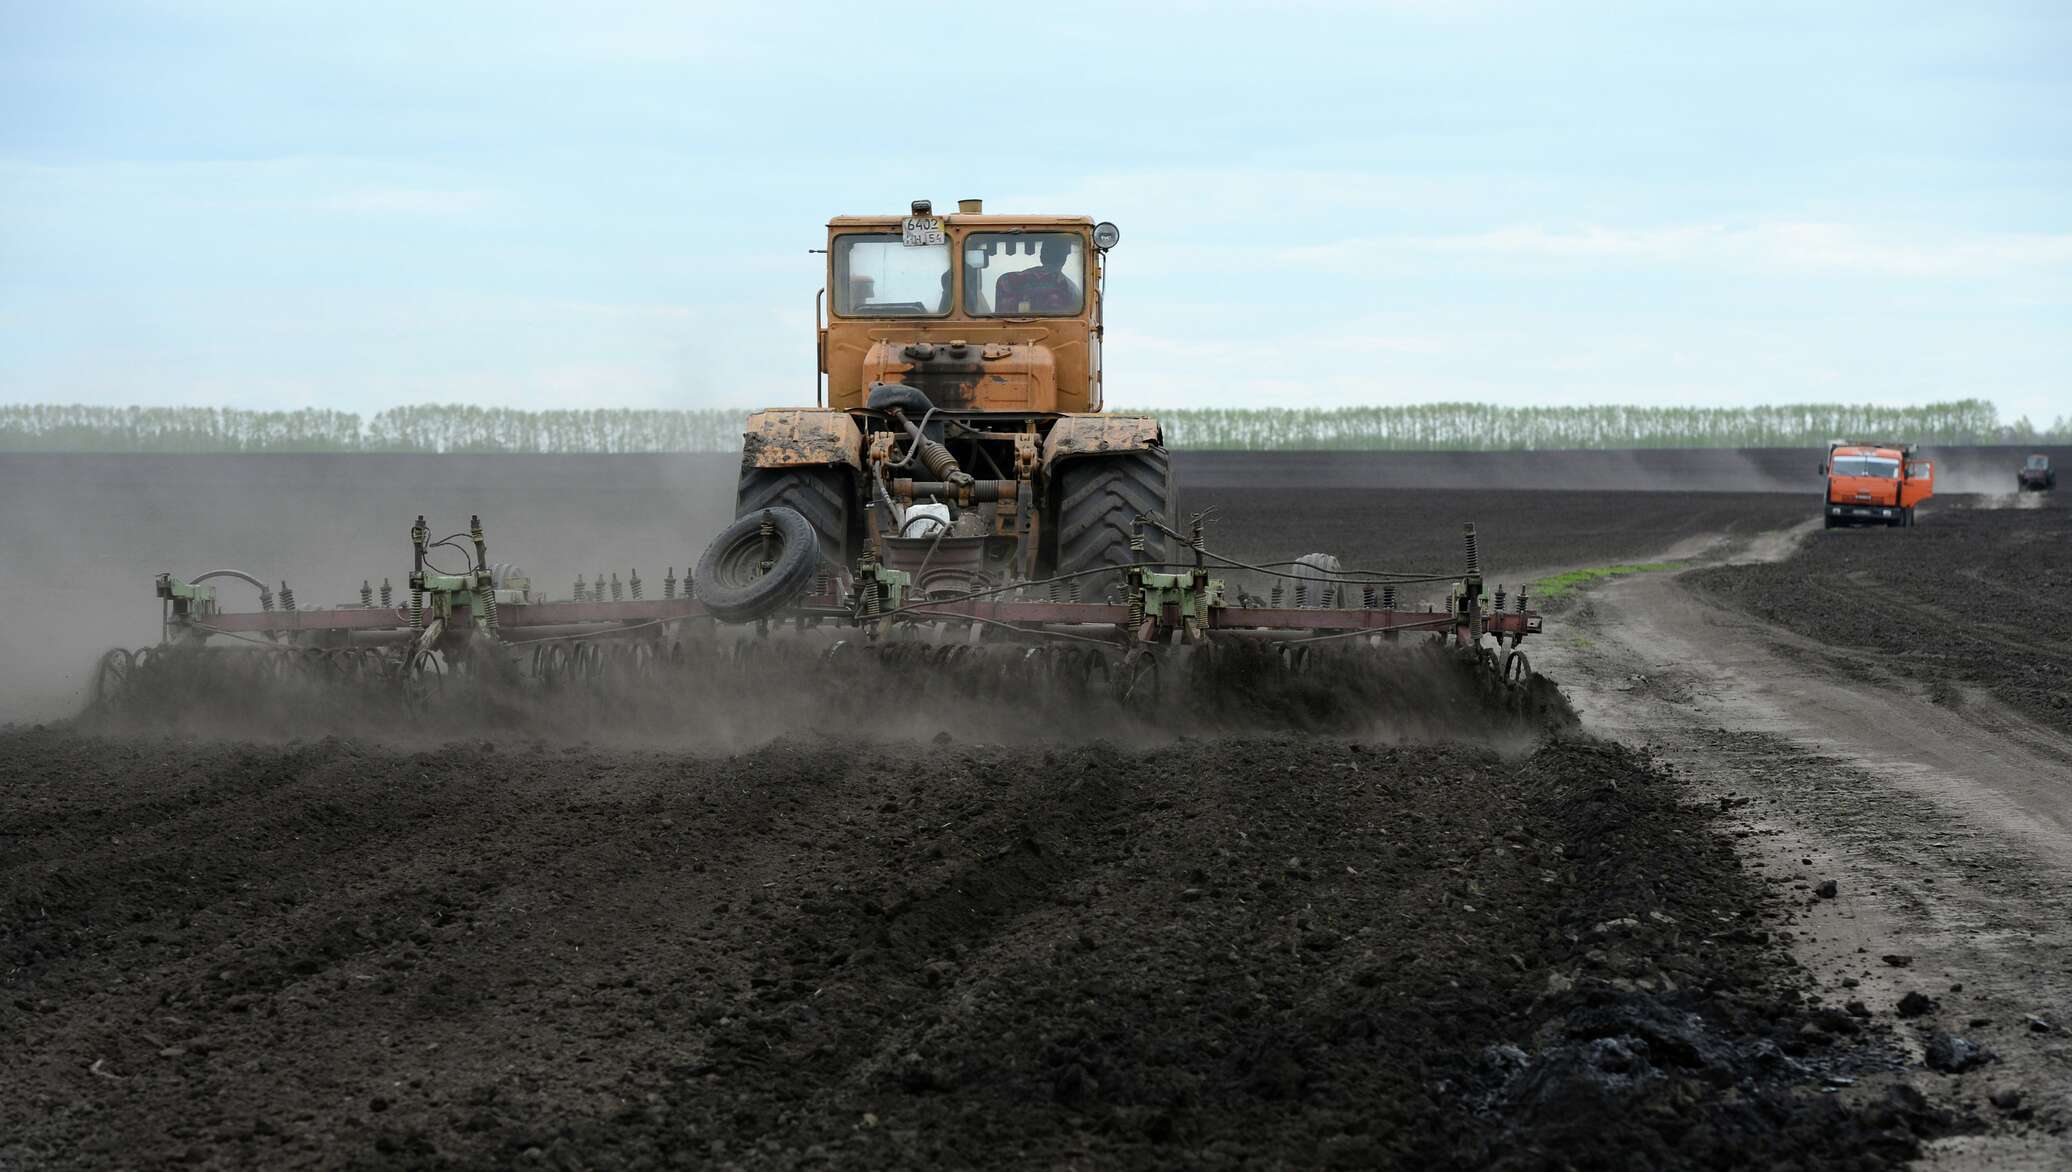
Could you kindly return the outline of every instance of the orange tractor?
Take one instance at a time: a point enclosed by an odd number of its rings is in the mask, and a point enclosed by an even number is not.
[[[1933,462],[1917,459],[1914,444],[1831,442],[1827,459],[1820,467],[1825,480],[1823,519],[1825,528],[1866,525],[1912,527],[1917,504],[1933,495]]]
[[[736,512],[745,517],[782,505],[806,518],[829,565],[848,568],[867,547],[901,568],[929,567],[932,587],[971,587],[1117,567],[1115,576],[1086,575],[1082,588],[1096,594],[1120,585],[1119,569],[1137,559],[1162,560],[1175,518],[1169,460],[1155,418],[1102,413],[1103,267],[1119,231],[1084,216],[989,216],[977,200],[964,200],[954,215],[936,215],[928,201],[915,201],[909,215],[839,216],[828,225],[826,321],[818,327],[818,368],[826,382],[815,406],[761,410],[748,418]],[[1157,521],[1131,550],[1139,516]],[[729,567],[721,565],[710,584],[720,591]]]

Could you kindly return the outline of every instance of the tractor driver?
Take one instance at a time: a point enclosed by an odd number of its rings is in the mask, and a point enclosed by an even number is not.
[[[1062,267],[1070,256],[1071,246],[1064,236],[1051,236],[1042,240],[1040,247],[1041,267],[1004,274],[995,285],[994,312],[1001,314],[1056,314],[1077,312],[1080,302],[1080,289],[1064,273]]]

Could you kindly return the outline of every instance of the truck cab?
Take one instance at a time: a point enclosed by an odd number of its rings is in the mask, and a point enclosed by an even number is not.
[[[1827,458],[1820,470],[1825,479],[1823,518],[1825,528],[1871,525],[1909,528],[1914,522],[1915,507],[1933,493],[1933,462],[1917,458],[1914,445],[1844,442],[1831,442]]]

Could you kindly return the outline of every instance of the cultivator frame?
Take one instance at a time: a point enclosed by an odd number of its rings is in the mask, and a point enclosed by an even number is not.
[[[821,631],[813,651],[824,678],[866,655],[883,665],[943,678],[980,661],[1067,678],[1085,696],[1115,700],[1137,711],[1159,703],[1170,660],[1186,656],[1200,662],[1234,641],[1269,645],[1281,667],[1298,672],[1320,644],[1383,644],[1414,638],[1446,648],[1484,672],[1492,685],[1523,690],[1533,675],[1520,644],[1543,627],[1524,594],[1486,593],[1474,525],[1463,526],[1466,567],[1459,575],[1316,570],[1301,563],[1250,565],[1207,550],[1202,515],[1182,534],[1154,518],[1137,517],[1121,600],[1079,601],[1077,578],[1114,572],[1114,567],[955,593],[919,593],[913,573],[884,566],[869,548],[851,573],[823,564],[809,586],[780,608],[745,622],[721,622],[700,599],[691,575],[665,577],[662,598],[645,598],[637,570],[628,585],[578,582],[571,600],[547,600],[512,565],[491,565],[479,515],[464,532],[434,542],[421,514],[413,526],[407,603],[397,599],[388,580],[361,583],[359,605],[301,609],[285,581],[277,596],[250,573],[219,569],[187,581],[163,572],[155,582],[162,605],[162,640],[154,647],[106,652],[94,673],[93,706],[120,709],[152,678],[206,691],[213,680],[271,689],[295,681],[350,685],[406,710],[422,709],[460,678],[502,688],[559,691],[621,679],[654,680],[667,670],[778,657],[776,630]],[[260,611],[225,611],[210,580],[239,579],[260,589]],[[1238,590],[1234,602],[1210,563],[1274,580],[1266,599]],[[1183,545],[1187,563],[1145,561],[1146,535],[1156,529]],[[1399,589],[1445,587],[1444,607],[1398,605]],[[451,574],[432,566],[433,551],[444,548],[469,557],[468,569]],[[776,560],[774,525],[761,528],[765,569]]]

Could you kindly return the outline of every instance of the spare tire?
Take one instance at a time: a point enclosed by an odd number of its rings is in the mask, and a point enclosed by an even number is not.
[[[791,508],[775,506],[744,514],[720,532],[705,549],[695,570],[695,594],[709,613],[726,622],[746,622],[767,617],[792,602],[812,584],[821,562],[821,548],[815,529],[805,516]],[[765,544],[761,526],[767,518],[774,530],[768,568],[764,570]]]
[[[918,424],[926,413],[934,407],[933,401],[920,389],[906,384],[888,383],[873,383],[869,390],[866,402],[867,409],[875,411],[888,411],[894,408],[902,410],[912,422]]]

